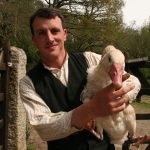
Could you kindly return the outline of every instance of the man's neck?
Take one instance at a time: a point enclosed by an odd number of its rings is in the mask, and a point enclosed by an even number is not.
[[[61,54],[61,57],[55,58],[52,60],[52,59],[46,62],[44,61],[41,62],[45,63],[43,64],[51,68],[56,68],[60,69],[64,63],[66,59],[67,53],[65,50],[63,54]]]

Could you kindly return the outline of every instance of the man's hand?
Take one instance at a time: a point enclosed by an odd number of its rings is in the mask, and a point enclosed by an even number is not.
[[[111,84],[110,85],[106,87],[100,91],[99,91],[94,95],[90,101],[92,106],[93,106],[93,110],[95,114],[97,117],[99,116],[103,117],[101,116],[111,115],[111,114],[119,112],[123,110],[129,102],[129,98],[127,94],[127,93],[133,89],[134,89],[134,85],[131,85],[133,84],[127,86],[123,85],[122,86],[120,89],[116,89],[115,85]],[[124,81],[129,78],[129,74],[125,74],[124,76],[123,74],[123,81]]]

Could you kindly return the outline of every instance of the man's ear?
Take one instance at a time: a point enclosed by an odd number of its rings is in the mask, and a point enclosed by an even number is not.
[[[67,29],[64,29],[64,41],[68,40],[67,39]]]

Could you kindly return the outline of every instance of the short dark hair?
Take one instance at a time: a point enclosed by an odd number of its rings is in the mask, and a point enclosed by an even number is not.
[[[32,34],[34,34],[33,27],[33,23],[36,17],[39,17],[47,19],[54,19],[56,16],[60,18],[62,23],[63,29],[65,27],[64,22],[64,18],[60,11],[60,10],[53,8],[41,8],[39,9],[34,13],[33,14],[30,18],[30,29]]]

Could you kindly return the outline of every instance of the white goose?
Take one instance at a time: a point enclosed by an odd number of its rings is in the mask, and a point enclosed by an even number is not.
[[[83,91],[81,96],[81,100],[84,102],[88,101],[97,91],[105,87],[111,83],[115,84],[117,87],[121,87],[123,83],[122,82],[122,76],[124,72],[125,62],[125,58],[122,52],[111,45],[110,45],[105,48],[103,53],[102,58],[98,66],[90,68],[88,70],[87,84]],[[96,132],[98,133],[98,137],[103,140],[103,130],[105,130],[110,138],[112,144],[123,144],[124,142],[127,138],[128,132],[130,137],[134,137],[136,130],[136,121],[134,108],[130,105],[128,105],[122,112],[104,117],[100,117],[95,120]]]

